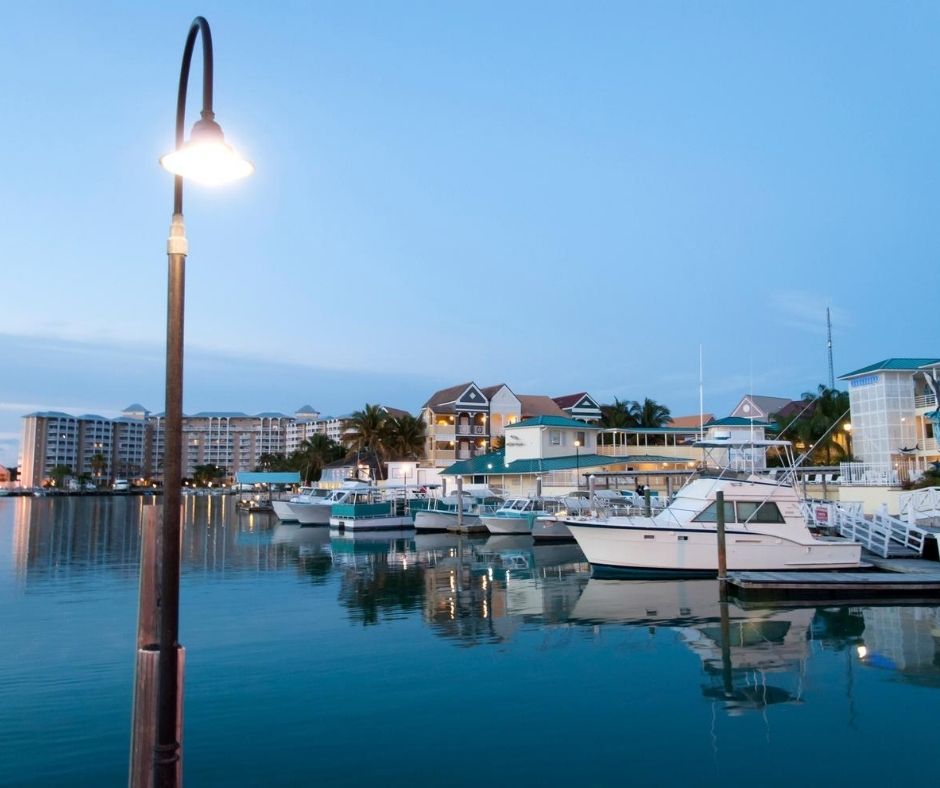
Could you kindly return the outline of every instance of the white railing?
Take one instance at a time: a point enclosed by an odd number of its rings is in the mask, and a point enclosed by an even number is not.
[[[899,484],[899,477],[897,469],[888,464],[879,463],[843,462],[840,466],[840,472],[839,481],[842,486],[890,486]]]
[[[899,502],[899,514],[909,522],[914,522],[919,519],[940,517],[940,487],[930,487],[900,494]]]
[[[903,520],[888,515],[885,506],[870,518],[866,518],[862,513],[860,503],[843,505],[833,502],[807,499],[802,502],[804,516],[811,525],[831,531],[861,544],[869,551],[886,558],[891,554],[893,547],[901,546],[922,556],[927,531]]]
[[[914,405],[915,409],[930,407],[936,407],[937,403],[936,397],[931,393],[915,396],[914,401]]]

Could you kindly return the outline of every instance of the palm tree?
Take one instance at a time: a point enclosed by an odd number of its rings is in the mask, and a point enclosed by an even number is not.
[[[635,420],[637,426],[645,428],[657,428],[665,426],[670,420],[671,416],[671,412],[669,408],[647,397],[642,404],[635,401],[630,404],[630,411]]]
[[[603,427],[612,428],[628,428],[636,426],[636,419],[634,414],[631,410],[631,402],[627,400],[622,401],[615,397],[613,404],[605,404],[600,406],[602,417],[601,423]]]
[[[96,486],[100,486],[102,474],[107,465],[107,461],[102,453],[98,452],[90,458],[90,463],[95,479]]]
[[[376,404],[366,404],[364,409],[355,411],[345,422],[344,426],[346,433],[344,440],[348,446],[357,448],[373,453],[378,453],[382,447],[385,423],[388,418],[388,412],[383,406]]]
[[[291,468],[300,472],[305,483],[318,479],[324,466],[342,457],[344,453],[343,447],[324,434],[315,434],[302,442],[297,450],[290,455],[289,461]]]
[[[832,465],[851,456],[847,432],[843,429],[849,418],[849,393],[829,388],[820,383],[816,393],[806,392],[801,395],[800,408],[796,416],[792,416],[792,409],[772,416],[778,428],[778,437],[789,440],[809,454],[810,461],[814,464]]]
[[[386,420],[382,443],[384,452],[392,459],[404,460],[419,458],[423,453],[425,438],[425,424],[422,418],[407,414],[402,414],[401,416],[391,417]]]
[[[51,469],[50,474],[53,478],[55,487],[60,488],[63,486],[63,482],[66,477],[72,475],[72,469],[69,465],[63,464],[57,464]]]

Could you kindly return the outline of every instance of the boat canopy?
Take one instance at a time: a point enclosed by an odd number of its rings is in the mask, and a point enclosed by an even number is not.
[[[237,484],[299,484],[301,480],[300,473],[296,472],[237,472],[235,478]]]

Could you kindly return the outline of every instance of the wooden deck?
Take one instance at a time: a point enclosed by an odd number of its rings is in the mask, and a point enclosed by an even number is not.
[[[932,572],[920,568],[916,571],[884,572],[734,572],[729,574],[729,585],[736,594],[746,596],[798,598],[808,600],[843,599],[847,597],[858,602],[885,597],[935,601],[940,599],[940,567],[934,562]]]

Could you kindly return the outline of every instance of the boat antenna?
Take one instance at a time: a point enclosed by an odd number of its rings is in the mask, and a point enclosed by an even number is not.
[[[832,330],[831,321],[830,308],[827,304],[826,312],[827,326],[828,365],[829,377],[829,389],[832,390],[835,388],[834,375],[832,345]]]
[[[704,442],[704,416],[703,393],[703,348],[700,342],[699,353],[699,381],[700,427],[699,440]]]

